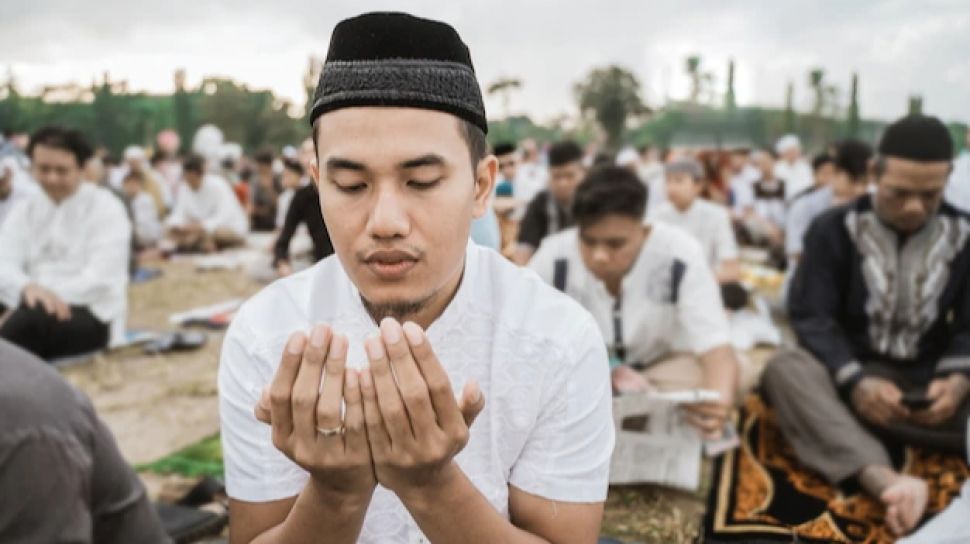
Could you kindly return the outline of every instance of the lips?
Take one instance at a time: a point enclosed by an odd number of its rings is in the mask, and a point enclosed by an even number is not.
[[[398,250],[380,250],[372,253],[363,261],[371,272],[381,279],[386,280],[395,280],[403,278],[417,263],[418,259],[409,253]]]

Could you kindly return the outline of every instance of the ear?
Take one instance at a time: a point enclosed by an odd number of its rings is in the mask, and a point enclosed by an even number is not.
[[[480,218],[486,213],[489,204],[489,200],[492,196],[498,171],[498,160],[495,156],[490,154],[478,162],[475,172],[475,178],[473,218]]]
[[[309,161],[308,167],[311,177],[313,181],[316,185],[319,190],[320,186],[320,175],[317,158],[315,157]]]

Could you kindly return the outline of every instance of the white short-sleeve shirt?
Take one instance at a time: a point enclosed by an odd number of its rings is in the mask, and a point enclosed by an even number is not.
[[[635,263],[622,281],[620,303],[607,291],[605,284],[588,271],[582,260],[577,229],[572,228],[546,238],[528,265],[550,284],[556,284],[556,269],[566,267],[564,291],[592,313],[606,341],[612,346],[621,341],[626,353],[623,362],[649,364],[675,351],[690,351],[698,355],[730,341],[729,326],[716,280],[704,257],[699,244],[690,234],[678,228],[662,223],[650,223],[651,231]]]
[[[658,221],[678,227],[690,233],[700,244],[705,257],[711,268],[715,269],[723,262],[738,259],[738,249],[730,217],[726,207],[701,199],[696,199],[688,209],[682,212],[669,202],[662,204],[652,212],[653,218]]]
[[[485,407],[470,429],[470,442],[455,460],[479,491],[502,514],[508,517],[508,485],[538,496],[562,502],[600,502],[606,498],[609,464],[614,442],[608,362],[605,346],[593,317],[572,300],[544,284],[533,272],[515,266],[495,252],[470,242],[467,249],[463,280],[452,302],[426,332],[457,393],[470,378],[478,381],[486,399]],[[227,490],[230,497],[249,502],[271,501],[299,495],[309,476],[273,446],[270,427],[256,420],[252,412],[264,387],[271,382],[288,336],[296,330],[308,330],[314,323],[327,323],[350,339],[348,365],[360,368],[366,359],[362,341],[378,329],[362,305],[359,293],[334,255],[307,270],[271,284],[243,305],[228,330],[222,353],[218,379]],[[412,542],[422,535],[400,500],[390,491],[378,485],[367,513],[359,542]]]

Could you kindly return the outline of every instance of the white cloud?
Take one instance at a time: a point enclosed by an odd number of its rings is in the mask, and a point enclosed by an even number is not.
[[[470,46],[483,87],[501,76],[521,77],[525,86],[512,98],[512,110],[544,118],[575,110],[571,86],[594,66],[617,62],[631,69],[641,78],[648,101],[655,105],[666,95],[682,99],[689,89],[683,63],[688,54],[699,54],[723,91],[729,57],[736,60],[736,93],[741,104],[782,105],[787,81],[795,83],[797,106],[807,108],[810,103],[806,72],[817,65],[826,69],[826,78],[847,92],[852,73],[859,72],[863,115],[891,118],[904,112],[909,94],[923,94],[926,110],[952,120],[970,121],[970,5],[964,0],[927,1],[916,4],[902,0],[845,2],[832,0],[710,2],[699,0],[639,2],[633,0],[440,2],[424,0],[405,4],[413,13],[453,23]],[[324,55],[333,26],[342,18],[373,9],[401,9],[401,1],[298,1],[285,4],[260,1],[114,0],[92,3],[67,0],[2,1],[4,15],[0,20],[0,50],[27,91],[44,84],[72,81],[87,83],[107,69],[115,78],[128,80],[131,88],[165,93],[172,89],[172,73],[179,67],[187,68],[190,84],[209,74],[227,75],[259,88],[270,88],[299,104],[304,99],[301,80],[308,55]],[[491,112],[501,113],[499,100],[487,100]]]

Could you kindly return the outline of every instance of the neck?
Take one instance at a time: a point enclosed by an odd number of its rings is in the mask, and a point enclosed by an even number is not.
[[[375,323],[379,324],[385,317],[390,317],[400,322],[411,321],[426,330],[430,327],[432,323],[440,317],[456,295],[462,281],[464,269],[464,258],[462,264],[447,282],[447,283],[424,300],[415,302],[377,305],[372,304],[361,297],[362,302],[366,310]]]

